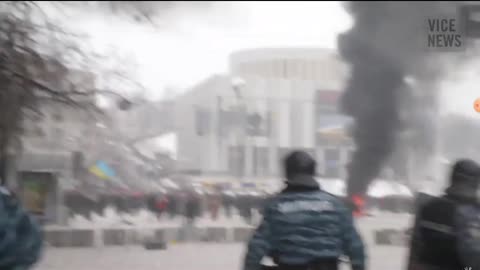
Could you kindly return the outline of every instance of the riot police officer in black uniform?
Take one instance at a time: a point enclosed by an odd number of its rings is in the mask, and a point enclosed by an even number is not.
[[[459,160],[452,169],[450,186],[446,190],[445,195],[438,198],[433,198],[423,204],[417,212],[411,243],[409,270],[421,269],[426,270],[442,270],[465,269],[480,269],[480,265],[470,265],[479,263],[477,258],[475,263],[474,257],[479,257],[478,250],[480,250],[480,237],[475,235],[467,236],[467,234],[474,232],[479,223],[480,210],[478,206],[477,191],[479,186],[480,166],[471,160]]]

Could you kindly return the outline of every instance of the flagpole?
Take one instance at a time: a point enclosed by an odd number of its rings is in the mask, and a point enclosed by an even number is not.
[[[222,138],[223,118],[222,113],[223,115],[222,104],[222,98],[221,96],[217,96],[217,149],[217,165],[220,171],[221,170],[225,169],[222,163]]]

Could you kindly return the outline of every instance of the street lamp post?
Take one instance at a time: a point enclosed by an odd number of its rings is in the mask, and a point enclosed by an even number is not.
[[[241,124],[238,132],[235,137],[236,137],[235,143],[238,150],[235,151],[237,157],[237,162],[238,162],[236,166],[237,170],[236,171],[239,178],[243,179],[247,160],[246,153],[247,155],[246,136],[247,136],[246,131],[246,127],[245,123],[246,117],[246,110],[245,101],[242,95],[241,91],[242,87],[244,87],[246,83],[244,79],[238,77],[234,77],[231,82],[233,90],[235,94],[237,106],[237,112],[240,116],[241,120]],[[239,166],[240,160],[242,160],[241,165],[243,166]],[[241,148],[243,152],[241,156]],[[242,140],[242,134],[244,137]],[[243,146],[240,145],[243,143]]]

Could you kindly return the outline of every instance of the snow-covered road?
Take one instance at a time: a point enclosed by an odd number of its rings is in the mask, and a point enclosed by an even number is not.
[[[150,270],[213,270],[240,269],[241,262],[244,250],[244,246],[240,244],[183,244],[170,246],[166,251],[148,251],[138,247],[117,248],[83,249],[57,249],[48,251],[44,259],[37,268],[37,270]],[[368,251],[369,255],[369,269],[374,270],[397,269],[403,269],[405,257],[405,249],[398,247],[388,247],[374,248],[370,247]]]
[[[199,243],[197,244],[171,244],[165,251],[148,251],[140,247],[99,248],[83,249],[47,249],[43,259],[36,269],[41,270],[151,270],[157,269],[166,270],[213,270],[240,269],[241,262],[244,250],[244,244],[231,244]],[[357,222],[358,226],[366,244],[369,260],[369,269],[374,270],[397,269],[404,269],[406,254],[406,248],[402,247],[382,246],[376,246],[373,242],[373,230],[381,228],[406,228],[411,218],[407,215],[381,215],[383,216],[362,219]]]

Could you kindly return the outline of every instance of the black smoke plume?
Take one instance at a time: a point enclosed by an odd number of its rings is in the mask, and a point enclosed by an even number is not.
[[[348,167],[348,195],[364,195],[370,182],[377,177],[397,146],[400,134],[411,119],[416,119],[418,128],[416,134],[420,134],[416,141],[424,153],[431,153],[434,147],[432,142],[434,130],[419,130],[432,128],[425,124],[432,120],[421,116],[426,111],[414,109],[422,104],[421,100],[436,100],[436,92],[431,89],[413,89],[404,82],[407,76],[431,86],[439,79],[441,72],[439,65],[435,64],[436,56],[425,49],[424,40],[427,36],[426,22],[428,18],[456,15],[456,4],[452,2],[348,2],[345,7],[354,19],[353,28],[339,36],[338,47],[341,55],[350,66],[350,77],[341,100],[341,107],[344,112],[354,118],[355,122],[352,133],[356,148]],[[410,114],[406,120],[402,113],[408,106]],[[418,116],[412,113],[418,111]],[[433,108],[436,104],[430,104]]]

